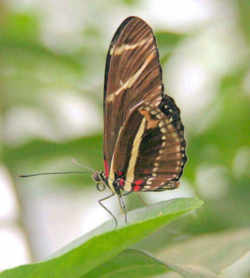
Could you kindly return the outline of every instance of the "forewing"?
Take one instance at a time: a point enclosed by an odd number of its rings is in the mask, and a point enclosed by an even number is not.
[[[111,162],[114,155],[119,155],[116,159],[116,163],[113,162],[113,173],[119,168],[127,168],[129,157],[129,151],[133,144],[133,138],[135,137],[142,120],[142,115],[137,111],[145,102],[145,98],[149,103],[159,98],[163,89],[162,82],[162,76],[158,53],[154,36],[151,28],[142,20],[136,17],[129,17],[120,25],[113,38],[107,56],[105,73],[104,94],[104,150],[105,168],[106,176],[110,175]],[[123,147],[117,147],[122,142]]]

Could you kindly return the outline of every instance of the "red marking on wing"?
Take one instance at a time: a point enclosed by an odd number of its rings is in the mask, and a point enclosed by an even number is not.
[[[125,180],[121,178],[119,181],[119,184],[122,188],[124,186],[125,182]]]
[[[136,191],[134,192],[139,191],[140,191],[141,187],[140,185],[136,185],[133,187],[133,191]]]
[[[123,172],[122,171],[118,171],[118,173],[117,173],[119,177],[123,175]]]
[[[145,182],[143,179],[138,179],[140,180],[136,180],[134,183],[133,191],[136,191],[134,192],[139,191],[140,191],[142,187],[141,185]]]
[[[142,179],[137,180],[135,181],[135,185],[138,185],[139,186],[143,184],[144,182],[144,180]]]
[[[108,178],[109,172],[108,163],[104,158],[104,164],[105,174],[106,178]]]

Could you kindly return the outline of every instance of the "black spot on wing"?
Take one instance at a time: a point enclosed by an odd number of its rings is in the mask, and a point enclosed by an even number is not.
[[[175,103],[174,99],[169,96],[164,95],[161,102],[159,106],[159,108],[168,118],[172,117],[173,118],[173,122],[179,121],[180,119],[180,110]]]

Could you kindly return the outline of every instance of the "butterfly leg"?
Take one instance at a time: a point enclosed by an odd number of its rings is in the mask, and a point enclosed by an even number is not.
[[[119,197],[119,202],[121,210],[124,215],[125,219],[125,223],[128,224],[127,215],[127,210],[123,197],[128,195],[132,193],[132,191],[128,192],[126,192],[120,196]]]
[[[127,220],[127,210],[126,206],[124,202],[124,198],[123,200],[122,196],[118,196],[119,202],[119,203],[121,210],[124,215],[125,219],[125,223],[127,224],[128,223]]]
[[[111,215],[114,220],[115,224],[115,228],[117,228],[118,224],[118,222],[116,218],[113,214],[108,208],[104,206],[102,202],[114,196],[116,194],[112,193],[111,195],[106,196],[106,197],[99,200],[98,201],[99,205]]]

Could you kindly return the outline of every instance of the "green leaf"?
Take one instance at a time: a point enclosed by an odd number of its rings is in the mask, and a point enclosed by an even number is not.
[[[33,140],[20,146],[10,146],[4,145],[2,158],[5,164],[14,177],[15,177],[21,174],[43,171],[55,171],[72,170],[72,164],[71,159],[75,158],[84,165],[89,166],[95,169],[101,169],[103,166],[103,161],[100,154],[102,146],[101,135],[93,135],[58,143],[40,139]],[[73,175],[65,176],[64,180],[68,182],[68,184],[83,186],[88,186],[92,180],[91,178],[91,174],[80,175],[79,178]],[[47,165],[48,161],[52,161],[63,160],[66,162],[65,168],[46,169],[46,168],[41,169],[41,167],[48,167]],[[59,177],[54,178],[60,180],[60,185],[62,184],[63,179]],[[27,180],[22,181],[27,183]],[[19,179],[18,183],[20,183]]]
[[[157,31],[155,34],[155,35],[157,39],[157,44],[160,50],[161,49],[165,49],[169,51],[173,51],[173,50],[186,36],[185,34],[169,32],[167,31]]]
[[[138,4],[138,3],[142,1],[138,0],[122,0],[122,2],[126,5],[130,6]]]
[[[41,89],[56,88],[71,90],[77,91],[80,90],[79,86],[79,82],[84,75],[84,70],[79,58],[71,54],[65,54],[54,51],[44,45],[40,40],[40,22],[38,17],[31,13],[19,13],[5,12],[1,14],[0,33],[0,81],[3,86],[3,92],[1,99],[2,108],[6,111],[14,106],[21,105],[29,105],[36,108],[40,107],[41,100],[38,96],[42,94]]]
[[[89,278],[100,277],[100,272],[102,278],[128,278],[126,277],[141,278],[152,277],[159,274],[164,273],[168,270],[165,264],[153,257],[149,254],[143,251],[134,249],[127,249],[122,252],[111,260],[102,265],[85,275],[80,278]]]
[[[246,39],[248,42],[249,45],[250,41],[250,23],[249,19],[250,7],[250,2],[247,0],[237,0],[236,2],[238,10],[239,15],[238,16],[238,20],[240,24],[240,28],[241,27]]]
[[[207,269],[206,268],[194,265],[180,265],[171,263],[167,263],[167,264],[171,270],[178,272],[177,273],[181,274],[182,277],[187,278],[220,278],[216,274]]]
[[[5,145],[4,148],[3,160],[10,169],[16,171],[30,170],[25,168],[24,164],[28,165],[30,163],[42,164],[47,161],[51,159],[58,159],[67,156],[73,157],[82,161],[85,159],[89,161],[92,167],[101,167],[103,163],[101,157],[97,155],[101,153],[101,140],[102,138],[100,134],[96,135],[87,136],[59,143],[46,140],[42,139],[35,139],[29,142],[19,146],[11,146]]]
[[[250,229],[243,229],[236,231],[230,231],[210,234],[192,238],[181,243],[176,244],[170,248],[164,250],[156,255],[162,262],[173,262],[184,268],[188,265],[197,267],[203,269],[208,269],[215,273],[219,273],[229,267],[249,253],[250,249]],[[249,260],[244,267],[249,265]],[[242,277],[237,275],[236,275],[232,277]],[[167,263],[170,268],[172,266]]]
[[[7,12],[9,13],[5,13],[1,14],[3,18],[1,22],[0,29],[0,39],[1,43],[4,42],[14,42],[17,44],[25,44],[27,45],[32,42],[38,41],[40,28],[38,19],[34,14],[28,13],[15,13]]]
[[[237,260],[231,265],[227,267],[222,271],[221,276],[226,278],[230,278],[239,277],[245,278],[250,276],[250,251],[249,251]]]
[[[175,200],[161,202],[145,208],[135,210],[128,213],[128,217],[129,225],[119,224],[119,229],[111,230],[113,226],[113,221],[111,220],[102,225],[97,229],[73,242],[54,256],[58,256],[44,262],[22,266],[6,271],[0,274],[0,278],[10,277],[23,277],[27,278],[36,277],[36,278],[51,277],[55,278],[59,277],[76,278],[88,273],[116,256],[124,250],[168,223],[176,218],[201,206],[204,203],[198,199],[186,198],[173,199]],[[124,217],[120,216],[117,221],[121,224]]]
[[[155,35],[157,39],[157,44],[160,54],[160,61],[162,66],[166,63],[168,59],[171,55],[175,49],[178,44],[185,38],[186,38],[186,35],[180,33],[176,33],[165,31],[157,31],[155,34]]]

